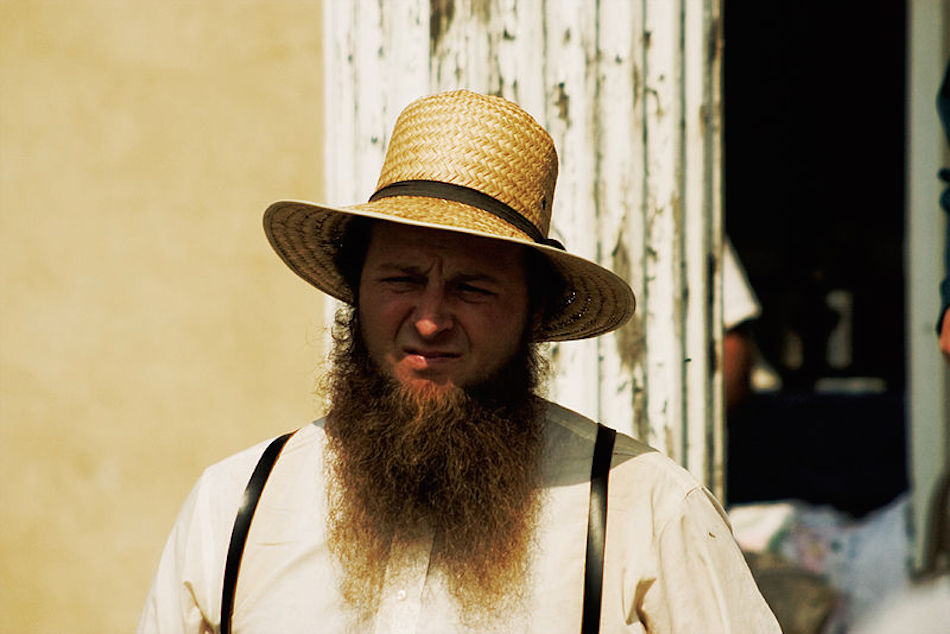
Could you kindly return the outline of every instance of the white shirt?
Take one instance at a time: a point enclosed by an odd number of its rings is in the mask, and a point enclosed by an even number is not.
[[[720,505],[691,475],[666,457],[634,439],[618,434],[610,471],[601,632],[759,633],[781,631],[749,573]],[[327,508],[324,462],[325,436],[321,420],[298,431],[286,445],[268,481],[252,523],[238,579],[232,629],[234,633],[353,632],[349,612],[338,592],[339,566],[328,549],[324,532]],[[524,607],[496,627],[501,632],[576,633],[580,631],[589,493],[589,478],[596,423],[551,403],[546,414],[542,509],[532,561],[531,593]],[[139,634],[215,632],[218,626],[225,559],[235,514],[251,473],[267,443],[263,443],[207,468],[185,503],[169,537],[138,628]],[[406,544],[395,538],[378,611],[369,632],[440,633],[465,631],[439,574],[428,569],[431,544]]]

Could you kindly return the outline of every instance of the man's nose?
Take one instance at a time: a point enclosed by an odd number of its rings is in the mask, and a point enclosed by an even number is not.
[[[414,325],[417,331],[421,336],[430,338],[451,328],[453,324],[452,316],[446,301],[445,289],[441,285],[430,283],[420,298],[414,318]]]

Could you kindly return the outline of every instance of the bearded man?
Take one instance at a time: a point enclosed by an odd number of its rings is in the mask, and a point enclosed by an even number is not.
[[[294,272],[347,305],[336,317],[331,369],[325,380],[328,416],[289,435],[238,454],[206,470],[180,513],[163,555],[138,632],[457,632],[778,632],[778,626],[754,584],[717,501],[686,472],[655,450],[538,397],[545,371],[537,343],[597,336],[621,326],[634,313],[634,295],[625,281],[590,261],[571,255],[547,236],[557,165],[553,141],[525,111],[504,99],[458,90],[421,99],[407,107],[396,123],[376,192],[368,203],[342,209],[292,201],[277,202],[265,212],[265,229],[272,246]]]

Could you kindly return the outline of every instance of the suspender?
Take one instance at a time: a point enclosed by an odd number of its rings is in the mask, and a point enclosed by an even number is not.
[[[607,507],[607,494],[608,478],[616,431],[598,423],[591,471],[588,526],[582,623],[582,634],[594,634],[599,631],[600,620]]]
[[[616,434],[614,430],[599,424],[595,443],[592,463],[582,619],[582,634],[594,634],[599,631],[603,577],[604,546],[607,508],[607,485],[612,452]],[[237,513],[227,554],[222,596],[220,634],[230,634],[237,578],[251,522],[265,484],[282,448],[292,434],[288,433],[273,440],[265,450],[254,470],[245,490],[243,502]]]
[[[230,634],[237,579],[250,525],[265,484],[282,448],[292,433],[288,433],[273,440],[265,450],[254,470],[245,490],[242,504],[238,511],[233,528],[226,561],[222,595],[220,627],[221,634]]]

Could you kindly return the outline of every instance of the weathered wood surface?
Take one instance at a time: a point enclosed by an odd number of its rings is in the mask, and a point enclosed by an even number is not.
[[[505,96],[521,104],[549,130],[559,151],[560,173],[555,199],[553,234],[575,253],[596,260],[629,280],[638,297],[638,310],[632,321],[618,332],[590,341],[551,345],[555,371],[549,395],[565,405],[642,439],[679,460],[710,486],[722,492],[722,409],[718,325],[721,305],[718,269],[721,226],[719,0],[326,0],[325,5],[327,173],[326,188],[330,201],[343,204],[364,199],[372,192],[394,118],[407,103],[421,95],[459,87]]]

